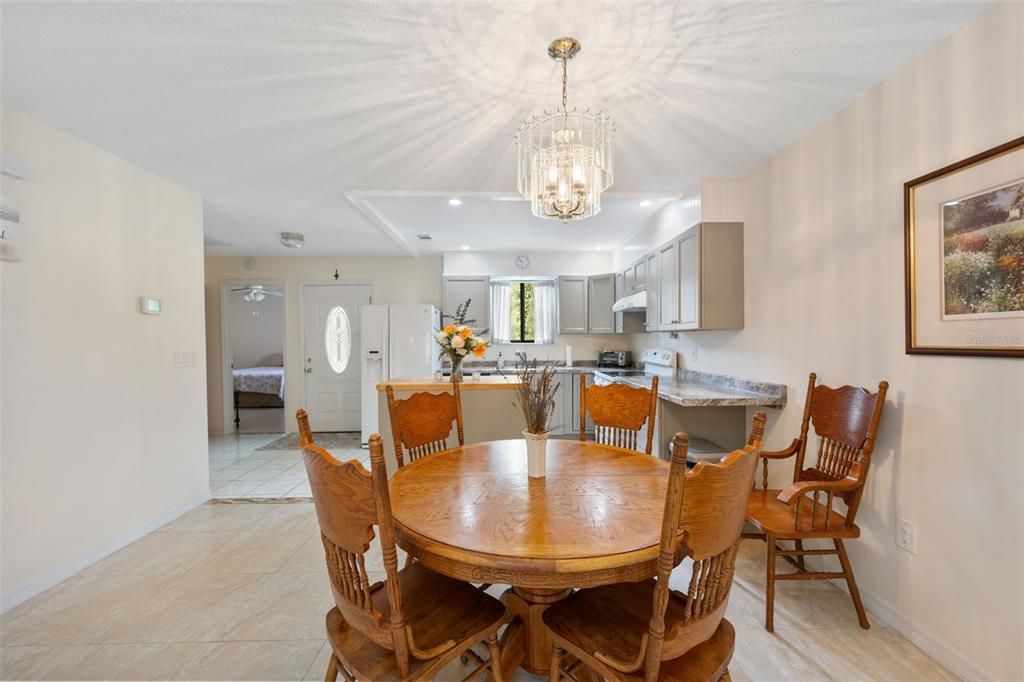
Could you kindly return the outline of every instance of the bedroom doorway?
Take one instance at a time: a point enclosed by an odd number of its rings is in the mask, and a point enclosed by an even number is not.
[[[285,432],[284,398],[285,394],[285,319],[283,282],[257,281],[224,283],[222,294],[222,325],[225,362],[225,384],[228,389],[225,399],[225,432],[237,434],[280,434]]]

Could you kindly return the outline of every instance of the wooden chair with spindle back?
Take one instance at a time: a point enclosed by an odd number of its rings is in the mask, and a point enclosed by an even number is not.
[[[447,449],[453,423],[456,427],[458,444],[464,446],[464,437],[460,387],[458,382],[453,382],[453,392],[434,393],[418,392],[404,399],[395,399],[392,385],[385,386],[398,468],[405,465],[404,449],[408,450],[410,463],[424,456]]]
[[[587,412],[589,412],[595,428],[595,442],[607,445],[652,453],[653,439],[658,396],[658,376],[653,377],[651,390],[615,383],[605,386],[586,386],[586,375],[580,374],[580,417],[579,440],[586,441]],[[646,422],[646,446],[641,450],[638,443],[640,432]]]
[[[477,672],[489,667],[495,680],[502,680],[500,666],[490,664],[501,659],[496,631],[508,620],[503,603],[467,584],[430,571],[419,562],[398,571],[395,537],[381,435],[373,434],[369,441],[371,472],[367,472],[358,461],[339,462],[325,450],[311,443],[303,447],[304,458],[325,550],[327,570],[336,605],[326,615],[327,637],[333,651],[325,678],[330,682],[340,674],[347,680],[420,680],[433,678],[446,665],[478,643],[486,641],[491,661],[480,661]],[[371,585],[367,557],[377,526],[386,580]]]
[[[762,489],[755,489],[750,498],[747,516],[758,532],[744,535],[763,539],[767,542],[766,629],[772,633],[775,581],[783,580],[845,579],[862,628],[870,628],[843,540],[860,537],[855,520],[865,484],[888,386],[886,381],[880,381],[876,394],[864,388],[845,386],[834,388],[816,384],[816,374],[811,372],[799,436],[786,448],[780,451],[762,451]],[[768,490],[768,461],[784,459],[795,455],[793,483],[784,490]],[[804,556],[837,555],[842,572],[807,571]],[[809,430],[812,425],[819,441],[816,463],[809,468],[804,467]],[[832,540],[834,549],[804,549],[803,540]],[[795,573],[775,573],[775,557],[781,557],[798,569]],[[837,497],[847,504],[846,516],[833,510],[833,502]],[[777,546],[777,540],[794,540],[794,549],[788,550]]]
[[[728,679],[728,668],[735,645],[735,629],[724,616],[731,587],[739,542],[759,453],[759,444],[749,445],[726,456],[720,464],[700,462],[688,474],[686,468],[688,438],[682,432],[674,437],[662,527],[656,579],[581,590],[545,610],[542,617],[552,634],[553,646],[550,680],[577,679],[575,667],[583,664],[607,680],[635,681]],[[686,595],[668,588],[671,573],[684,555],[694,561]],[[765,413],[755,414],[753,430],[763,435]],[[564,671],[561,663],[566,651],[578,661]]]
[[[296,414],[296,418],[298,423],[299,433],[299,441],[300,447],[305,447],[306,445],[313,444],[313,435],[309,425],[308,414],[304,409],[299,409]]]

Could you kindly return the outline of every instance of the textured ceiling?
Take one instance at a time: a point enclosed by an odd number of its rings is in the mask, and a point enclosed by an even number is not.
[[[207,237],[233,246],[207,246],[208,253],[282,253],[276,233],[292,229],[307,233],[306,254],[403,253],[402,245],[344,195],[354,192],[510,193],[514,188],[513,132],[525,116],[558,103],[559,72],[544,50],[552,38],[569,33],[582,41],[583,51],[570,65],[570,102],[609,111],[618,126],[615,193],[674,194],[703,176],[742,174],[977,15],[988,2],[292,2],[5,2],[1,3],[3,101],[201,193],[205,197]],[[565,247],[554,223],[547,223],[546,237],[507,248]],[[462,223],[448,215],[444,226],[469,232],[487,249],[487,225]],[[430,231],[437,226],[407,210],[402,232]],[[533,219],[521,202],[524,225]],[[622,238],[637,227],[622,225]]]

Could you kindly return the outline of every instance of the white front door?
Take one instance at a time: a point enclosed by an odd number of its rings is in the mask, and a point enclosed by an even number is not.
[[[361,376],[361,364],[359,360],[360,318],[360,306],[371,303],[372,286],[368,284],[303,284],[301,288],[301,315],[303,334],[305,404],[312,431],[360,431]]]

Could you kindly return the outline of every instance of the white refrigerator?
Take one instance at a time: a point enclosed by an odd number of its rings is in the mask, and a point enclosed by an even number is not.
[[[393,378],[429,378],[440,366],[439,349],[434,337],[440,326],[440,313],[432,304],[397,304],[393,305],[367,305],[361,307],[361,343],[360,348],[362,368],[361,425],[361,443],[366,447],[370,435],[380,431],[379,422],[380,418],[377,385]]]

